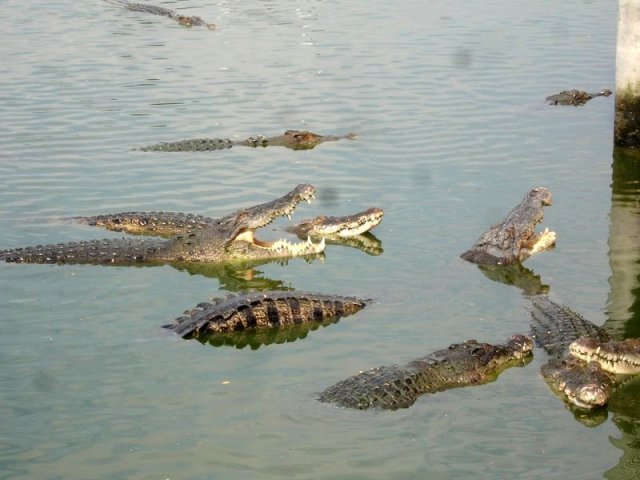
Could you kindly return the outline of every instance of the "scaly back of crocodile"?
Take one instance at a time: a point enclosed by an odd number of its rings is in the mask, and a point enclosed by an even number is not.
[[[531,297],[532,309],[531,308],[532,319],[531,324],[532,334],[537,346],[543,348],[553,357],[559,357],[567,354],[569,345],[578,338],[585,336],[597,339],[604,342],[609,340],[609,335],[605,329],[597,326],[569,308],[553,301],[545,295]]]
[[[469,340],[460,344],[454,344],[449,347],[413,361],[403,366],[384,366],[363,372],[339,382],[323,391],[319,397],[319,401],[333,403],[339,406],[360,409],[377,408],[394,410],[411,406],[420,395],[437,392],[452,388],[477,385],[495,380],[501,371],[529,359],[534,344],[529,338],[521,335],[514,335],[505,345],[495,345]]]
[[[353,314],[365,307],[366,300],[348,296],[327,295],[290,291],[267,291],[232,296],[212,303],[202,303],[165,327],[173,331],[184,338],[215,335],[252,329],[265,329],[277,326],[319,322],[332,318],[339,318]]]

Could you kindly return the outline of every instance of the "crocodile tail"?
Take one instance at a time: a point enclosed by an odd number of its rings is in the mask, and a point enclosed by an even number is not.
[[[161,251],[163,242],[141,239],[134,239],[123,238],[119,239],[107,239],[43,245],[5,250],[0,253],[0,260],[13,263],[68,264],[127,264],[151,261]]]

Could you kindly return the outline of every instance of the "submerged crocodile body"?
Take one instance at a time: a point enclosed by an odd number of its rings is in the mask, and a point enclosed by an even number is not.
[[[299,243],[292,243],[286,240],[271,241],[259,240],[255,235],[257,230],[268,225],[277,217],[290,216],[301,200],[311,201],[315,193],[315,187],[303,183],[287,194],[270,202],[242,209],[224,217],[216,219],[197,230],[187,230],[168,239],[124,238],[75,242],[50,245],[11,249],[0,252],[0,260],[14,263],[127,264],[181,264],[193,262],[221,263],[282,258],[316,254],[322,252],[325,246],[324,240],[315,243],[309,240]]]
[[[452,388],[477,385],[495,380],[500,372],[506,368],[523,363],[530,359],[533,342],[527,336],[515,335],[502,345],[493,345],[472,340],[452,345],[446,349],[440,350],[401,366],[385,366],[366,371],[339,382],[322,392],[319,397],[320,401],[333,403],[339,406],[362,409],[374,408],[387,409],[409,408],[421,394],[437,392]]]
[[[354,139],[358,135],[351,133],[342,136],[320,135],[308,131],[288,130],[281,135],[271,137],[257,136],[238,141],[228,139],[204,138],[161,143],[140,148],[141,151],[171,152],[192,152],[222,150],[237,146],[256,147],[280,146],[296,150],[307,150],[315,148],[319,144],[330,141],[337,141],[343,139]]]
[[[336,319],[353,314],[364,308],[367,300],[349,296],[327,295],[290,291],[273,291],[236,295],[210,303],[202,303],[165,327],[184,338],[210,337],[234,332],[253,330],[259,330],[290,325],[317,323],[321,323],[331,319]]]
[[[542,186],[531,190],[525,197],[507,216],[501,223],[493,226],[482,235],[471,248],[461,255],[463,259],[477,264],[500,265],[507,265],[524,261],[533,254],[550,249],[555,245],[556,233],[547,229],[538,235],[535,231],[535,226],[544,219],[543,207],[551,205],[552,200],[550,191]]]
[[[608,96],[612,94],[611,90],[606,89],[595,93],[589,93],[584,91],[574,90],[563,91],[557,94],[552,95],[546,98],[550,105],[568,105],[579,106],[583,105],[593,98],[599,96]]]
[[[216,25],[212,23],[208,23],[198,16],[187,16],[179,14],[173,10],[149,4],[131,2],[124,0],[104,0],[108,3],[121,6],[131,11],[153,14],[153,15],[166,16],[176,21],[181,25],[189,27],[198,26],[204,26],[211,30],[216,29]]]

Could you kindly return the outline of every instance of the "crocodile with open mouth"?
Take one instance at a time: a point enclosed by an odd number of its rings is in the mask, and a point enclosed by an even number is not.
[[[323,391],[319,397],[319,401],[333,403],[339,406],[361,409],[375,408],[395,410],[399,408],[409,408],[422,394],[438,392],[449,389],[483,384],[495,380],[501,371],[511,366],[522,365],[531,359],[532,339],[522,335],[514,335],[504,344],[493,345],[470,340],[453,345],[412,361],[402,366],[384,366],[363,372],[339,382]]]
[[[103,0],[112,4],[121,6],[131,11],[147,13],[163,16],[166,16],[175,20],[181,25],[189,27],[198,26],[204,26],[211,30],[216,29],[216,25],[212,23],[208,23],[198,16],[189,16],[181,15],[170,9],[149,4],[131,2],[124,0]]]
[[[287,130],[281,135],[269,137],[262,136],[250,137],[244,140],[238,140],[211,138],[190,139],[171,142],[165,142],[139,148],[142,151],[169,152],[194,152],[220,150],[231,148],[235,146],[257,147],[280,146],[296,150],[309,150],[324,142],[335,141],[343,139],[354,139],[358,136],[354,133],[339,136],[329,135],[320,135],[309,131],[291,130]]]
[[[167,239],[125,238],[85,241],[11,249],[0,252],[0,260],[18,263],[33,263],[148,264],[164,264],[198,262],[220,263],[264,259],[286,258],[321,253],[325,247],[325,241],[314,242],[309,239],[299,243],[293,243],[283,239],[272,242],[258,239],[255,235],[256,231],[268,225],[277,217],[290,216],[300,201],[311,201],[315,193],[315,186],[302,184],[284,196],[263,204],[241,209],[224,217],[216,219],[196,230],[189,229]]]
[[[607,89],[594,93],[590,93],[573,89],[565,91],[546,97],[546,101],[548,101],[550,105],[568,105],[579,106],[583,105],[593,98],[599,96],[604,96],[606,97],[611,95],[612,91]]]
[[[517,207],[513,208],[502,222],[491,227],[478,239],[472,247],[461,255],[463,259],[477,264],[506,265],[522,262],[534,254],[549,249],[555,245],[556,233],[546,229],[540,234],[535,233],[535,226],[542,221],[544,216],[543,207],[551,205],[552,201],[551,193],[545,186],[531,189]]]

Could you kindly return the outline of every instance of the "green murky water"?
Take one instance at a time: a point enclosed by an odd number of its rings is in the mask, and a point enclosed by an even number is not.
[[[638,333],[638,168],[627,160],[612,162],[612,98],[597,98],[582,108],[549,107],[543,98],[568,88],[595,90],[614,86],[616,2],[484,2],[476,7],[460,1],[363,3],[322,1],[164,2],[164,6],[217,23],[219,30],[185,29],[167,19],[130,12],[102,2],[0,1],[4,22],[0,35],[0,247],[11,247],[118,235],[72,224],[66,217],[129,210],[177,210],[216,216],[278,196],[305,181],[318,186],[318,201],[301,207],[294,217],[348,214],[373,205],[385,208],[385,219],[375,232],[385,252],[374,257],[352,248],[328,247],[324,261],[263,264],[255,272],[194,274],[169,267],[139,268],[86,266],[0,265],[0,478],[295,478],[306,479],[469,478],[634,478],[638,454],[637,386],[629,385],[611,405],[607,419],[588,429],[546,387],[538,371],[547,358],[540,350],[528,367],[506,371],[496,383],[423,397],[409,410],[376,413],[341,410],[316,402],[315,393],[361,369],[407,361],[468,337],[495,343],[528,328],[527,302],[516,288],[492,281],[458,257],[487,226],[501,219],[532,186],[545,185],[554,193],[554,206],[547,210],[545,225],[558,232],[558,248],[526,262],[559,301],[626,336]],[[200,301],[252,285],[371,296],[377,301],[362,312],[292,342],[252,348],[215,347],[178,339],[159,328]],[[311,151],[237,148],[218,152],[173,154],[135,151],[135,147],[165,141],[200,137],[243,138],[298,128],[325,134],[360,133],[359,140],[324,144]]]

